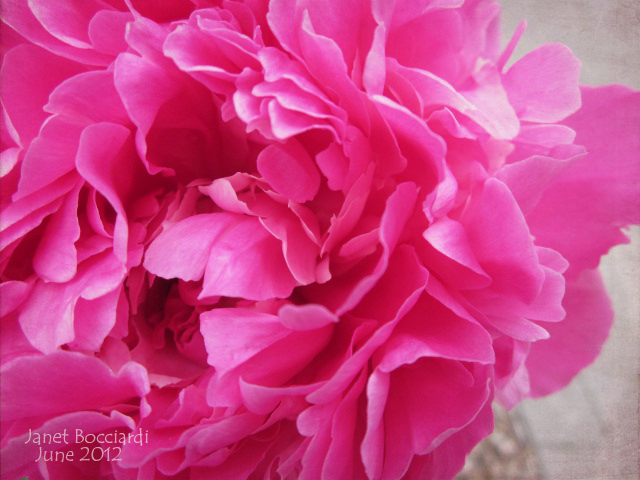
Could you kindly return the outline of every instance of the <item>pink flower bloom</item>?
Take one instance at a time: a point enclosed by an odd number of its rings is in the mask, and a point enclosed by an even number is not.
[[[493,427],[491,404],[494,398],[507,407],[560,389],[596,357],[612,323],[612,310],[596,269],[601,255],[626,239],[620,228],[640,222],[640,94],[622,86],[579,88],[580,63],[563,44],[546,44],[505,68],[524,26],[504,50],[500,50],[499,5],[492,0],[359,1],[254,0],[221,2],[206,0],[4,0],[3,12],[1,204],[2,424],[3,471],[12,478],[219,479],[450,479],[463,467],[465,456]],[[65,431],[144,434],[149,441],[121,443],[120,461],[34,463],[39,451],[28,435]],[[92,443],[73,440],[47,448],[77,456]]]

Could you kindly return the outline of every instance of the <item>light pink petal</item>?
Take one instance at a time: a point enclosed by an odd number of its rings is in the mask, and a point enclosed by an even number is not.
[[[39,130],[47,115],[42,109],[54,87],[67,78],[85,70],[82,66],[68,60],[56,56],[34,45],[19,45],[6,54],[2,68],[2,77],[3,105],[12,124],[17,131],[23,146],[27,146],[31,140],[37,136]],[[3,5],[3,18],[6,11],[10,10],[7,5]]]
[[[144,169],[136,154],[133,139],[129,129],[113,123],[99,123],[87,127],[82,133],[76,161],[77,170],[87,181],[91,185],[106,198],[116,212],[114,235],[114,251],[116,255],[123,263],[127,262],[129,234],[125,207],[129,202],[133,193],[138,195],[145,189],[145,184],[142,180]]]
[[[149,133],[161,107],[178,93],[180,85],[173,81],[169,74],[160,67],[148,61],[130,53],[123,53],[116,59],[114,72],[115,86],[131,120],[137,127],[143,138],[136,140],[136,145],[142,156],[146,159],[147,149],[145,138]],[[151,164],[147,167],[152,174],[162,171],[173,172],[166,168]],[[141,36],[141,32],[132,29],[131,32]]]
[[[55,116],[46,120],[37,138],[32,141],[22,163],[20,182],[15,196],[15,200],[33,193],[42,188],[46,187],[55,180],[74,170],[79,140],[81,133],[85,126],[83,122],[79,122],[63,117]]]
[[[427,455],[414,457],[405,479],[410,480],[422,480],[426,478],[441,479],[452,479],[464,466],[466,457],[479,442],[494,430],[494,420],[490,401],[487,402],[473,421],[449,437],[432,452]]]
[[[237,367],[274,343],[288,336],[292,332],[284,327],[277,316],[240,308],[226,309],[218,308],[201,314],[201,329],[209,356],[207,361],[221,373],[225,373]]]
[[[585,154],[584,150],[577,146],[566,153],[570,156],[557,155],[561,158],[555,158],[544,156],[533,156],[515,163],[506,165],[496,172],[495,177],[505,183],[509,188],[521,209],[525,215],[532,211],[544,194],[546,187],[554,181],[559,175],[573,164],[577,159]]]
[[[255,217],[240,217],[221,234],[212,245],[204,276],[204,281],[200,297],[215,296],[226,296],[239,297],[254,300],[265,300],[271,298],[286,298],[297,284],[283,257],[281,243],[268,232]]]
[[[359,41],[359,36],[370,36],[363,32],[366,28],[364,21],[366,10],[362,4],[355,0],[350,0],[336,5],[328,0],[315,1],[279,0],[270,4],[268,18],[272,30],[283,45],[295,54],[299,53],[296,36],[304,16],[308,16],[309,23],[313,25],[317,34],[333,40],[339,48],[339,58],[343,59],[349,69],[354,60]]]
[[[42,220],[59,209],[65,195],[75,187],[79,181],[77,174],[71,173],[32,194],[17,200],[3,209],[0,227],[0,249],[4,249],[13,242],[24,237],[30,231],[39,225]]]
[[[312,159],[302,145],[293,138],[284,144],[274,144],[261,151],[257,160],[257,166],[260,173],[276,192],[296,202],[303,203],[314,198],[320,186],[320,174]]]
[[[494,339],[494,348],[496,353],[495,376],[496,399],[505,408],[510,409],[524,400],[530,394],[530,386],[529,377],[525,362],[529,353],[532,343],[529,341],[520,341],[505,336]]]
[[[212,184],[206,187],[199,187],[202,192],[210,196],[213,201],[221,208],[226,211],[233,213],[244,214],[250,214],[252,213],[245,202],[239,200],[238,195],[236,190],[241,190],[250,184],[248,177],[242,187],[236,187],[231,178],[220,178],[213,181]],[[239,173],[233,176],[237,178],[243,178]]]
[[[495,179],[489,179],[485,183],[481,194],[473,200],[463,215],[461,223],[465,226],[472,248],[479,263],[483,269],[493,280],[492,287],[499,291],[512,294],[526,302],[534,299],[539,295],[545,276],[539,262],[527,224],[511,193],[503,183]]]
[[[151,272],[163,278],[179,278],[186,281],[200,280],[203,276],[212,245],[223,231],[231,226],[237,217],[227,214],[202,214],[189,217],[177,223],[161,233],[151,244],[145,254],[144,266]]]
[[[332,134],[335,138],[340,138],[332,125],[323,119],[318,119],[308,115],[306,112],[301,112],[296,109],[292,109],[285,106],[276,99],[272,99],[266,103],[267,111],[271,129],[273,133],[273,138],[283,141],[302,133],[316,129],[326,130]]]
[[[493,352],[491,338],[487,332],[478,324],[458,316],[431,297],[423,295],[414,307],[400,322],[389,339],[375,354],[381,358],[377,368],[384,372],[389,372],[404,364],[410,364],[423,357],[434,357],[481,363],[491,363],[495,360]]]
[[[476,67],[476,60],[480,58],[496,60],[500,49],[499,19],[500,7],[496,2],[466,2],[450,0],[430,2],[409,2],[398,5],[387,44],[387,56],[395,58],[404,65],[429,71],[457,86],[466,80]]]
[[[106,253],[84,261],[79,265],[77,274],[72,281],[65,283],[48,283],[39,281],[36,285],[32,294],[24,306],[19,319],[25,335],[34,346],[43,352],[50,353],[56,350],[59,346],[72,341],[75,337],[74,324],[74,309],[79,297],[89,300],[98,298],[110,292],[119,285],[125,275],[125,268],[112,254]]]
[[[385,430],[384,413],[389,393],[390,381],[390,374],[376,369],[371,374],[368,379],[366,392],[367,396],[367,412],[366,410],[367,423],[365,435],[360,448],[361,455],[368,478],[381,478],[384,462],[385,440]]]
[[[360,219],[363,212],[369,195],[372,178],[373,168],[369,168],[366,173],[356,180],[356,181],[348,192],[337,216],[332,217],[326,237],[322,246],[321,255],[332,250],[344,237],[350,233]]]
[[[395,248],[404,227],[413,212],[417,194],[414,183],[407,182],[399,185],[387,200],[385,210],[380,221],[379,240],[382,246],[382,252],[378,255],[373,255],[358,264],[350,275],[344,275],[335,279],[324,286],[310,285],[312,291],[319,296],[317,301],[327,306],[340,315],[354,308],[383,275],[389,263],[389,258]],[[411,255],[416,255],[412,251]]]
[[[296,305],[290,304],[282,307],[278,312],[278,316],[283,325],[292,330],[311,330],[323,327],[339,321],[338,317],[321,305],[313,304]]]
[[[407,68],[389,60],[388,67],[404,77],[413,84],[424,106],[445,106],[457,111],[474,121],[495,138],[502,139],[511,139],[518,134],[519,122],[513,110],[508,101],[497,72],[488,66],[476,74],[477,79],[474,83],[474,87],[466,90],[457,90],[449,83],[430,72],[422,70]]]
[[[477,138],[477,136],[464,126],[460,124],[453,113],[449,108],[444,108],[439,110],[435,110],[427,119],[427,123],[431,125],[433,122],[437,122],[441,128],[442,128],[450,134],[457,138],[467,138],[473,140]]]
[[[305,68],[300,63],[293,61],[288,55],[275,48],[268,47],[258,50],[258,56],[263,66],[265,82],[258,86],[254,93],[262,92],[266,93],[270,92],[279,99],[280,103],[288,108],[308,113],[319,118],[329,118],[335,126],[345,121],[346,117],[344,111],[336,106],[313,80]]]
[[[215,365],[219,362],[222,370],[215,374],[208,386],[207,397],[209,404],[235,406],[242,402],[242,394],[249,394],[247,406],[256,407],[260,410],[273,401],[275,394],[285,399],[293,394],[303,394],[298,390],[288,391],[288,382],[301,372],[329,343],[334,326],[328,326],[318,329],[303,331],[292,331],[283,326],[276,317],[272,316],[271,321],[265,317],[242,313],[236,317],[234,311],[227,314],[223,313],[224,317],[216,318],[216,309],[211,312],[209,327],[203,334],[209,355],[209,362]],[[249,384],[270,387],[286,387],[281,390],[271,391],[261,391],[255,388],[246,388]],[[240,326],[241,330],[230,330],[233,325]],[[236,348],[221,347],[224,342]],[[228,322],[228,326],[220,327],[222,321]]]
[[[177,29],[168,36],[163,48],[166,55],[174,60],[179,68],[188,73],[201,82],[214,92],[229,95],[233,93],[235,80],[244,68],[262,69],[257,57],[258,45],[245,36],[237,32],[223,28],[223,25],[210,31],[202,29],[202,23],[198,29],[193,26],[183,26]]]
[[[444,176],[444,161],[446,146],[442,139],[431,131],[420,118],[411,113],[404,107],[381,96],[376,96],[374,99],[384,119],[389,125],[406,161],[395,165],[389,159],[385,160],[391,164],[385,168],[387,174],[393,174],[406,169],[409,178],[421,184],[430,185],[437,178]]]
[[[432,450],[448,437],[472,422],[490,398],[490,384],[485,372],[480,369],[476,373],[472,373],[459,362],[439,359],[422,359],[409,368],[399,368],[391,373],[388,397],[385,408],[385,443],[384,464],[382,478],[389,479],[403,477],[409,467],[414,454],[424,454]]]
[[[400,63],[408,67],[413,67],[430,72],[451,82],[457,81],[464,73],[463,58],[458,54],[464,42],[465,31],[460,13],[460,9],[456,8],[427,11],[425,15],[416,15],[419,7],[399,5],[399,10],[414,10],[411,14],[400,15],[397,28],[392,29],[387,42],[387,56],[396,59]],[[405,20],[412,17],[412,21],[408,22]]]
[[[528,124],[522,126],[519,134],[513,141],[534,145],[539,145],[550,148],[559,145],[565,145],[572,144],[575,139],[576,134],[573,130],[566,126],[557,124]]]
[[[29,5],[34,15],[40,22],[47,31],[60,40],[70,45],[80,48],[86,48],[90,47],[90,41],[88,35],[88,26],[91,19],[98,11],[104,8],[104,4],[95,0],[53,0],[49,1],[39,0],[30,0]]]
[[[570,271],[576,273],[583,269],[596,267],[600,257],[614,245],[628,242],[625,236],[619,227],[640,222],[640,131],[637,127],[640,122],[640,93],[621,86],[583,87],[583,108],[564,122],[577,133],[576,143],[586,146],[588,154],[574,162],[545,192],[537,207],[527,217],[532,233],[536,236],[537,244],[553,248],[570,262]]]
[[[145,135],[149,132],[160,107],[175,95],[179,90],[180,85],[173,81],[168,72],[164,71],[161,67],[147,60],[130,53],[125,53],[118,56],[115,65],[115,86],[131,119]],[[142,83],[143,78],[146,83]]]
[[[361,406],[360,399],[367,377],[364,370],[342,399],[331,418],[331,432],[332,440],[324,460],[324,464],[322,468],[322,477],[327,479],[350,478],[363,478],[363,474],[360,459],[360,452],[354,441],[358,427]]]
[[[559,122],[578,110],[581,104],[579,85],[580,62],[566,46],[556,43],[544,45],[526,55],[511,66],[504,76],[504,85],[510,101],[521,120],[542,123],[552,123]]]
[[[491,279],[479,264],[471,248],[468,237],[464,228],[460,223],[447,217],[443,217],[430,225],[423,235],[425,239],[435,251],[426,250],[424,254],[428,256],[427,264],[438,272],[444,280],[460,289],[471,288],[481,288],[490,285]]]
[[[337,98],[330,97],[348,113],[352,124],[367,132],[369,121],[365,113],[367,110],[361,93],[349,77],[345,60],[337,43],[331,38],[316,34],[306,12],[304,12],[302,20],[302,29],[295,28],[299,35],[300,52],[309,71],[320,85],[330,85]],[[284,9],[279,15],[285,18],[290,14]],[[280,35],[284,34],[288,20],[280,30]],[[270,25],[275,27],[270,13],[268,17]]]
[[[75,335],[71,346],[74,350],[85,351],[99,351],[103,341],[107,335],[111,332],[116,323],[117,309],[122,292],[122,288],[115,288],[114,290],[101,297],[91,300],[87,300],[79,298],[74,310],[74,329]]]
[[[310,406],[297,417],[296,425],[298,430],[301,434],[309,437],[303,457],[300,462],[302,469],[299,476],[300,480],[311,480],[315,478],[320,478],[317,473],[322,471],[324,461],[331,443],[331,429],[326,419],[331,417],[334,413],[338,400],[334,400],[333,402]]]
[[[22,0],[6,0],[3,4],[3,20],[15,30],[31,42],[57,55],[88,65],[94,65],[107,66],[113,59],[111,56],[100,53],[90,49],[74,47],[57,38],[48,32],[34,15],[30,7],[29,3]]]
[[[567,314],[563,321],[544,325],[550,334],[550,338],[533,344],[526,362],[531,384],[531,397],[537,397],[550,394],[566,386],[578,372],[594,361],[600,352],[602,346],[608,335],[613,319],[613,314],[608,296],[598,272],[587,270],[582,272],[576,280],[568,282],[563,304]]]
[[[269,414],[277,408],[278,404],[288,397],[297,396],[304,396],[308,394],[316,388],[317,384],[288,386],[280,387],[269,387],[247,383],[241,377],[240,382],[240,389],[243,403],[250,412],[261,414]]]
[[[80,236],[80,227],[78,221],[78,197],[80,190],[80,185],[67,195],[59,210],[50,217],[42,237],[33,257],[33,269],[43,280],[61,283],[71,280],[76,273],[78,260],[75,245]]]
[[[536,323],[524,318],[516,316],[518,314],[514,312],[514,316],[505,317],[494,314],[487,314],[488,322],[501,332],[515,339],[527,342],[534,342],[538,340],[543,340],[549,338],[549,334],[547,330]]]
[[[2,385],[3,421],[12,421],[36,417],[44,417],[85,410],[100,410],[104,408],[116,408],[120,405],[145,395],[149,389],[144,368],[132,362],[125,365],[116,375],[99,359],[72,352],[57,352],[43,356],[35,356],[19,358],[3,366],[2,370],[3,380]],[[25,377],[31,381],[25,382]]]
[[[532,301],[527,303],[513,297],[496,295],[492,292],[466,292],[465,296],[480,310],[485,314],[490,316],[491,322],[493,317],[507,317],[518,316],[532,320],[551,322],[561,321],[565,317],[565,312],[561,305],[565,289],[565,281],[563,275],[543,265],[545,279],[540,294]]]
[[[126,126],[130,123],[129,117],[115,88],[113,71],[92,71],[79,74],[60,83],[51,94],[44,108],[47,112],[77,119],[86,119],[87,123],[103,122],[119,123]]]
[[[4,317],[16,310],[25,299],[27,299],[34,286],[33,282],[13,281],[7,281],[0,284],[0,297],[2,298],[2,302],[0,302],[0,316]]]
[[[370,95],[382,95],[384,90],[386,73],[385,56],[385,46],[387,31],[384,25],[379,24],[374,31],[373,41],[369,52],[366,57],[362,80],[365,91]]]
[[[335,143],[330,143],[326,149],[316,155],[316,161],[319,169],[327,179],[329,188],[336,191],[343,188],[344,178],[348,170],[348,160],[344,155],[341,148]]]
[[[30,355],[37,355],[41,353],[35,348],[31,344],[24,334],[18,319],[18,312],[14,312],[7,315],[3,315],[2,335],[0,337],[0,363],[3,365],[15,359]],[[0,291],[0,293],[5,293]]]
[[[6,177],[14,171],[14,177],[17,177],[16,172],[17,174],[18,169],[14,169],[18,163],[21,158],[22,154],[22,149],[19,147],[13,147],[11,148],[7,148],[0,152],[0,178]],[[5,194],[13,193],[15,187],[5,188]]]
[[[486,65],[473,75],[474,84],[473,88],[461,90],[461,94],[478,109],[477,113],[469,114],[469,117],[476,121],[495,138],[509,140],[517,136],[520,128],[520,123],[506,93],[499,74],[494,66]]]
[[[125,40],[125,34],[128,23],[132,21],[134,17],[128,12],[123,12],[108,10],[100,10],[94,15],[89,24],[88,29],[88,36],[93,47],[98,52],[116,56],[120,53],[127,51],[128,45]]]
[[[263,226],[276,238],[282,241],[282,251],[287,265],[291,273],[298,283],[302,285],[306,285],[316,281],[317,260],[319,252],[319,248],[301,224],[300,219],[293,214],[288,209],[279,214],[261,220]]]

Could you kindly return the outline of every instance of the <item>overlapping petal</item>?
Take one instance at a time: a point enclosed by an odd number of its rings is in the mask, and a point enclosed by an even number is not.
[[[491,0],[348,0],[254,0],[215,2],[207,0],[8,0],[3,3],[2,152],[0,159],[0,285],[2,325],[3,472],[32,478],[203,479],[451,479],[460,470],[470,449],[492,430],[492,399],[507,406],[560,389],[596,357],[611,324],[612,312],[596,269],[601,254],[626,239],[621,229],[640,220],[639,94],[623,86],[578,87],[579,61],[562,44],[545,45],[504,68],[526,26],[522,22],[506,49],[499,51],[499,5]],[[145,435],[145,442],[122,444],[121,460],[34,466],[35,445],[24,442],[29,431],[54,434],[65,428],[93,433],[122,431]],[[60,452],[78,452],[84,443],[59,446]]]

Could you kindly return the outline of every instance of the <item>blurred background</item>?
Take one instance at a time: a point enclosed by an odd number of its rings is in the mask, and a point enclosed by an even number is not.
[[[632,243],[616,247],[602,260],[601,270],[613,303],[615,314],[614,326],[600,357],[563,391],[543,399],[526,401],[508,413],[498,408],[496,412],[496,431],[471,454],[458,480],[640,480],[640,228],[635,227],[628,232]],[[544,43],[559,42],[568,45],[582,62],[581,83],[589,85],[620,83],[640,89],[640,0],[503,0],[503,36],[505,45],[521,19],[527,18],[528,27],[515,52],[515,60]]]

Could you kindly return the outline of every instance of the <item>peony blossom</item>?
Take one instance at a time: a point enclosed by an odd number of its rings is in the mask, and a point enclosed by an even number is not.
[[[508,407],[559,390],[596,358],[614,317],[597,268],[600,257],[614,245],[627,242],[623,227],[640,223],[640,93],[623,86],[579,87],[580,61],[562,44],[546,44],[506,67],[526,24],[521,24],[504,50],[500,45],[500,7],[494,0],[269,0],[4,0],[2,34],[1,276],[2,478],[151,480],[262,479],[453,479],[468,452],[493,429],[492,401]],[[81,461],[86,452],[103,454]]]

